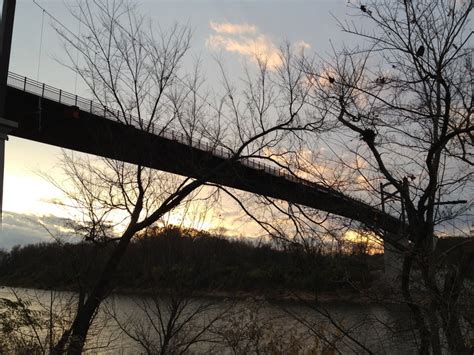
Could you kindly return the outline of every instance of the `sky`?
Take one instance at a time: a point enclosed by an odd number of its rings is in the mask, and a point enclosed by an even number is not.
[[[260,48],[261,54],[268,58],[270,65],[278,65],[277,48],[286,43],[310,52],[326,53],[330,50],[329,41],[341,43],[343,38],[339,31],[334,17],[341,18],[347,13],[347,2],[342,0],[312,1],[287,0],[233,1],[180,0],[176,1],[147,1],[137,2],[141,10],[163,29],[176,23],[186,25],[192,29],[192,42],[186,65],[191,65],[196,58],[200,59],[205,77],[210,86],[220,86],[214,69],[216,56],[222,58],[230,73],[237,78],[243,76],[242,64],[252,62],[256,47]],[[70,213],[50,202],[62,198],[62,193],[43,177],[45,173],[61,180],[59,161],[62,152],[59,148],[13,137],[6,144],[4,196],[4,215],[0,243],[0,248],[10,249],[13,245],[52,240],[50,234],[61,234],[61,226],[71,218]],[[17,0],[10,63],[10,71],[85,97],[90,97],[85,87],[71,70],[60,63],[64,61],[64,50],[52,25],[56,22],[31,0]],[[222,207],[213,212],[213,223],[197,223],[192,226],[227,229],[231,234],[257,234],[257,230],[242,218],[242,212],[228,202],[224,202]],[[35,1],[72,31],[80,31],[79,23],[70,16],[66,5],[72,3],[67,1],[46,1]]]
[[[251,63],[257,47],[268,60],[270,65],[278,65],[277,49],[285,43],[323,57],[331,52],[331,43],[337,47],[350,40],[339,31],[336,19],[346,19],[349,12],[347,0],[248,0],[244,1],[230,0],[182,0],[168,1],[157,0],[138,2],[140,9],[162,28],[166,28],[176,23],[190,26],[193,34],[190,51],[185,62],[189,68],[197,58],[201,61],[203,72],[209,86],[219,88],[219,81],[215,68],[215,56],[221,57],[233,77],[243,77],[242,63]],[[10,249],[13,245],[52,240],[50,234],[61,234],[62,226],[71,216],[51,201],[62,197],[61,192],[44,178],[45,173],[61,178],[59,160],[62,153],[59,148],[11,137],[6,146],[6,165],[5,169],[3,229],[0,238],[0,248]],[[61,64],[65,59],[63,47],[52,25],[55,21],[47,15],[31,0],[17,0],[10,64],[11,71],[85,97],[90,97],[85,87],[71,70]],[[225,228],[232,234],[257,234],[257,230],[242,219],[242,212],[230,203],[224,202],[222,208],[213,212],[215,222],[198,224],[193,226],[208,228]],[[70,1],[35,1],[70,30],[80,32],[80,24],[69,15],[66,5]]]

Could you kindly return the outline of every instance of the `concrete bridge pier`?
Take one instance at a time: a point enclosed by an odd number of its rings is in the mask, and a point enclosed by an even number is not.
[[[386,206],[389,201],[399,203],[400,211],[399,224],[397,229],[395,232],[387,231],[384,232],[384,264],[385,278],[388,283],[393,286],[400,279],[403,265],[404,251],[408,249],[409,245],[409,241],[407,237],[406,228],[405,208],[403,200],[398,190],[393,190],[392,182],[382,183],[381,181],[380,186],[381,206],[383,212],[386,212]],[[409,188],[407,179],[405,178],[403,182],[407,190]],[[387,189],[392,189],[392,191],[387,191]]]
[[[404,251],[397,248],[390,242],[386,241],[384,244],[384,260],[385,278],[391,283],[397,282],[401,275],[403,263]],[[391,240],[395,240],[404,249],[408,248],[409,243],[408,238],[402,235],[397,239],[391,238]]]

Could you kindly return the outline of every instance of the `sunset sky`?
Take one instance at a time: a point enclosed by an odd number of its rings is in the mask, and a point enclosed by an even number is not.
[[[161,1],[139,1],[141,9],[163,28],[176,23],[189,25],[193,33],[191,50],[186,61],[188,66],[199,57],[209,86],[219,90],[220,84],[215,71],[215,56],[222,58],[226,67],[235,78],[243,76],[242,65],[246,61],[250,66],[256,50],[267,59],[270,65],[278,65],[278,47],[288,42],[294,47],[325,57],[330,51],[330,40],[336,48],[349,39],[340,33],[335,19],[345,19],[349,10],[347,0],[291,0],[231,1],[225,0],[207,1],[203,0]],[[51,239],[37,221],[41,221],[53,230],[57,229],[69,215],[49,201],[61,198],[60,192],[39,175],[45,172],[60,177],[58,165],[61,149],[11,137],[6,146],[6,163],[4,193],[4,220],[0,248],[9,248],[13,245]],[[10,66],[11,71],[85,97],[90,97],[82,82],[76,81],[75,73],[59,64],[65,56],[58,37],[51,25],[54,21],[48,15],[44,16],[44,23],[42,47],[40,53],[40,40],[42,21],[42,10],[30,0],[17,0]],[[214,211],[214,222],[207,222],[196,227],[225,228],[233,234],[257,234],[257,230],[240,219],[242,212],[229,205],[222,210]],[[80,26],[68,13],[63,1],[36,1],[70,30],[80,32]]]
[[[340,18],[347,12],[347,1],[339,0],[315,1],[220,1],[189,0],[185,1],[151,1],[139,2],[141,9],[163,28],[177,23],[189,25],[193,33],[191,50],[186,63],[190,64],[197,58],[201,59],[203,71],[210,86],[218,90],[219,82],[214,69],[216,56],[222,58],[233,76],[237,78],[243,76],[242,63],[251,64],[256,51],[267,58],[271,66],[278,65],[278,47],[287,42],[295,47],[323,55],[329,51],[329,40],[340,44],[341,38],[334,16]],[[46,172],[51,175],[60,177],[58,163],[62,151],[54,147],[11,137],[6,146],[6,162],[4,196],[4,219],[0,248],[9,248],[13,245],[51,239],[37,222],[41,221],[55,232],[70,215],[49,201],[61,198],[61,193],[40,175]],[[10,67],[11,71],[85,97],[91,97],[79,80],[76,84],[75,74],[60,64],[64,54],[60,41],[52,26],[54,22],[48,15],[44,16],[42,49],[40,53],[41,26],[43,18],[41,9],[30,0],[18,0],[16,9]],[[243,213],[225,203],[224,209],[212,212],[214,217],[196,227],[227,228],[231,234],[258,234],[256,228],[249,225],[240,217]],[[78,22],[71,19],[63,1],[47,1],[37,0],[39,4],[72,31],[81,31]]]

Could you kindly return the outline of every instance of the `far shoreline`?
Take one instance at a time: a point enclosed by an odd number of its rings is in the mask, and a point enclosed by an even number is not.
[[[186,297],[193,298],[205,298],[223,302],[227,300],[245,301],[249,300],[273,303],[296,304],[307,304],[305,305],[318,304],[331,305],[340,304],[358,306],[365,306],[381,304],[391,304],[394,302],[381,302],[380,299],[376,300],[366,296],[359,291],[347,289],[343,289],[338,291],[324,291],[316,294],[306,291],[269,291],[265,292],[259,291],[233,290],[208,290],[190,291]],[[116,289],[108,296],[129,297],[149,297],[153,296],[153,291],[149,289],[143,289],[139,290],[133,289]],[[11,288],[15,289],[34,290],[45,292],[51,291],[64,292],[72,292],[77,293],[77,291],[71,288],[51,289],[50,288],[1,284],[0,289]],[[168,289],[163,289],[157,293],[159,297],[165,297],[170,296],[173,292]],[[364,290],[365,293],[369,290]]]

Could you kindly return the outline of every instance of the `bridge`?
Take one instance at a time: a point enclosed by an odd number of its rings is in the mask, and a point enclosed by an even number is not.
[[[176,131],[157,129],[155,133],[144,131],[131,125],[126,125],[117,121],[116,112],[95,102],[13,73],[9,73],[6,91],[5,118],[18,124],[9,134],[18,137],[86,153],[140,165],[167,172],[195,178],[202,178],[209,182],[301,205],[359,221],[369,227],[385,231],[389,235],[396,235],[400,228],[400,220],[361,201],[349,197],[335,190],[313,182],[299,178],[281,170],[257,161],[235,157],[229,152],[218,146],[213,146],[206,142],[193,140]]]

